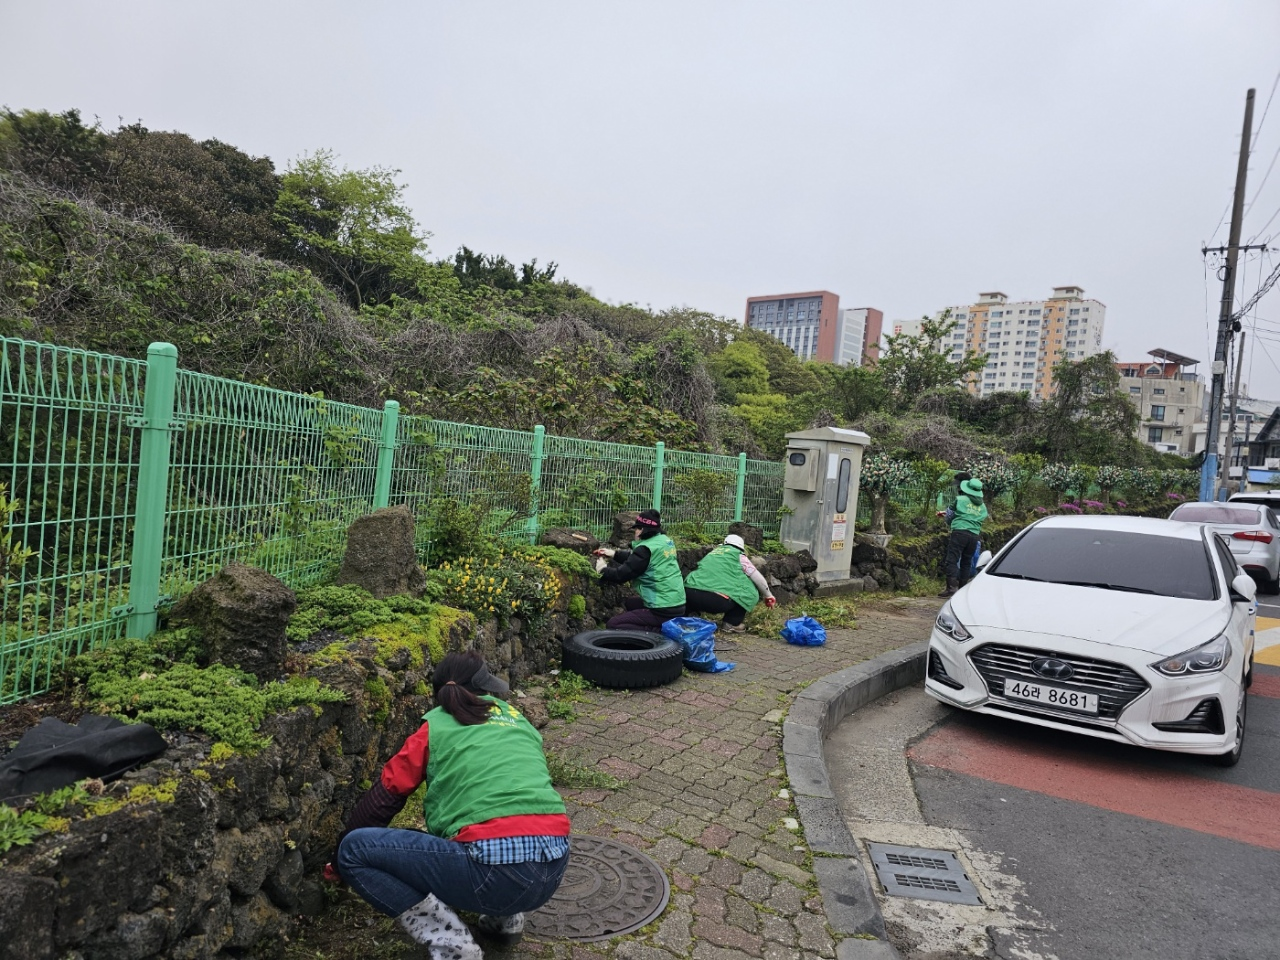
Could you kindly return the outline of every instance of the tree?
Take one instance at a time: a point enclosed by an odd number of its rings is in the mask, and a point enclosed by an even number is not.
[[[89,127],[83,123],[78,110],[72,109],[60,114],[28,110],[17,112],[0,109],[0,163],[7,169],[20,172],[58,186],[80,190],[95,188],[109,166],[106,154],[108,139],[97,123]]]
[[[403,187],[394,181],[398,171],[379,168],[364,170],[338,169],[332,152],[322,150],[296,161],[284,174],[275,207],[275,219],[294,258],[308,266],[324,280],[342,291],[353,307],[386,302],[396,293],[412,295],[416,278],[426,264],[419,253],[425,253],[427,234],[421,233],[403,198]]]
[[[760,347],[752,342],[736,341],[727,345],[721,350],[708,358],[707,364],[715,385],[718,399],[727,404],[735,404],[740,394],[761,394],[769,392],[769,371]]]
[[[153,209],[192,241],[212,248],[249,250],[276,257],[282,250],[273,214],[281,183],[269,158],[253,158],[234,147],[216,140],[197,142],[184,133],[149,131],[139,123],[122,128],[111,136],[107,152],[112,168],[112,180],[104,188],[109,197],[131,210]]]
[[[731,411],[745,422],[767,457],[778,460],[785,452],[786,444],[785,433],[800,429],[804,423],[794,405],[787,396],[779,393],[740,394]]]
[[[848,423],[883,408],[888,398],[888,393],[883,377],[878,368],[823,364],[813,364],[813,372],[820,382],[819,390],[801,395],[796,400],[810,411],[807,419],[813,419],[824,409],[839,423]]]
[[[1054,366],[1054,392],[1041,409],[1041,438],[1045,455],[1050,460],[1096,464],[1135,462],[1143,459],[1137,436],[1139,413],[1126,395],[1120,392],[1120,379],[1114,355],[1107,351],[1078,361],[1061,361]]]
[[[981,370],[986,362],[986,356],[966,350],[961,361],[952,361],[947,353],[939,352],[943,341],[957,325],[946,311],[936,319],[923,318],[921,332],[916,335],[891,335],[886,338],[886,348],[877,365],[877,369],[896,409],[907,410],[921,394],[940,388],[957,388],[971,375]]]
[[[885,518],[890,495],[895,489],[913,482],[917,476],[910,463],[881,454],[873,454],[862,461],[859,483],[861,489],[869,493],[872,499],[872,515],[870,533],[876,535],[885,535]]]

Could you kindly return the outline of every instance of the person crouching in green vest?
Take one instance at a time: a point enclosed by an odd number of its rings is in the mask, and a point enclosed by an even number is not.
[[[731,533],[701,561],[685,580],[686,612],[694,617],[704,612],[723,614],[722,626],[726,632],[739,633],[744,632],[743,620],[761,598],[770,609],[777,603],[766,580],[745,554],[745,543],[742,537]]]
[[[661,529],[661,519],[658,511],[650,509],[641,512],[633,523],[636,537],[629,550],[600,549],[595,552],[598,557],[597,568],[602,581],[613,583],[635,582],[638,595],[624,599],[625,611],[609,619],[606,626],[610,629],[638,629],[658,631],[666,621],[685,614],[685,590],[674,542]]]
[[[426,947],[429,960],[482,960],[483,952],[454,908],[480,913],[476,926],[481,933],[506,944],[521,938],[525,913],[544,905],[557,890],[569,861],[570,825],[564,801],[552,785],[540,734],[521,712],[499,698],[509,687],[490,672],[478,651],[446,654],[434,671],[432,685],[436,706],[424,715],[421,727],[407,738],[348,816],[335,858],[324,870],[325,880],[346,882],[371,905],[396,920],[413,941]],[[426,782],[423,808],[426,831],[387,828],[417,788]]]

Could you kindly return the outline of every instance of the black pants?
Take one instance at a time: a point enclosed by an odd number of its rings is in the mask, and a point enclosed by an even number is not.
[[[963,530],[952,530],[949,537],[943,567],[943,572],[949,586],[963,586],[971,577],[971,568],[969,560],[978,545],[978,535],[972,532]]]
[[[688,615],[697,616],[704,612],[723,615],[723,621],[725,625],[735,626],[743,624],[747,611],[734,600],[713,592],[686,587],[686,611]]]
[[[608,629],[637,629],[653,631],[660,631],[663,623],[670,619],[684,615],[685,607],[653,608],[646,608],[643,599],[638,596],[629,596],[624,598],[624,612],[609,619],[606,625]]]

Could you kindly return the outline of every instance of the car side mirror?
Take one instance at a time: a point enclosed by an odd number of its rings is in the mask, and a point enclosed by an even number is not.
[[[992,551],[985,550],[980,553],[975,565],[975,571],[980,571],[990,564],[993,557]]]
[[[1231,598],[1233,602],[1252,602],[1256,599],[1257,586],[1249,574],[1239,573],[1231,582],[1230,588],[1231,592]]]

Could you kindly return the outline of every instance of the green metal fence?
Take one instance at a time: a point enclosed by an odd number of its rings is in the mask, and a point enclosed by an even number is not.
[[[783,465],[770,462],[562,437],[402,416],[394,400],[375,410],[179,370],[175,347],[154,343],[145,362],[0,337],[0,552],[0,703],[13,702],[48,689],[62,658],[125,636],[148,637],[165,606],[233,559],[263,567],[294,587],[322,580],[340,562],[350,521],[388,503],[407,503],[418,518],[419,555],[427,563],[446,523],[473,520],[484,534],[515,542],[533,542],[547,526],[570,526],[607,534],[618,510],[659,507],[667,522],[721,535],[731,520],[743,519],[777,536]]]

